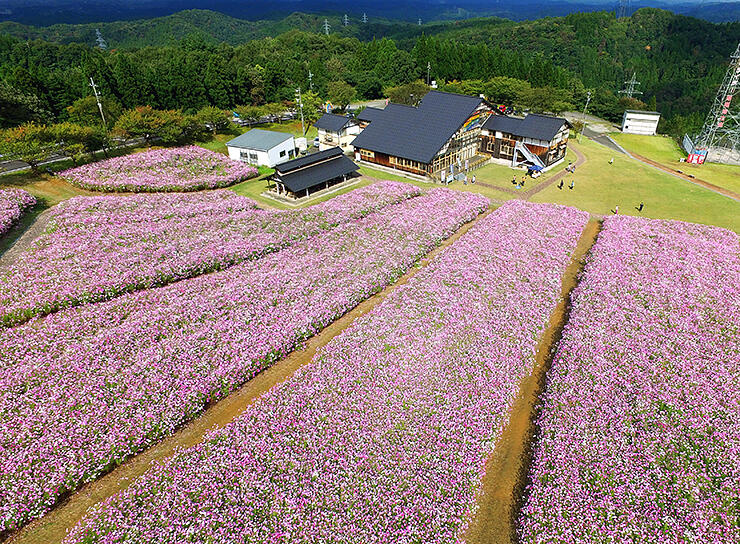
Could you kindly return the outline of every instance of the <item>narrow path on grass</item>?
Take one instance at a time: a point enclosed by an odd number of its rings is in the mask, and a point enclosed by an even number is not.
[[[177,449],[188,448],[201,442],[206,432],[215,427],[224,427],[273,386],[290,378],[296,370],[310,362],[318,349],[322,347],[352,324],[354,320],[369,312],[400,286],[429,264],[434,257],[458,239],[480,220],[491,213],[490,209],[463,226],[459,230],[424,257],[396,282],[377,294],[364,301],[318,334],[307,341],[303,349],[295,351],[259,374],[235,392],[209,407],[197,418],[169,437],[127,461],[109,473],[95,481],[85,485],[41,518],[35,520],[8,538],[8,544],[59,544],[68,532],[83,516],[87,509],[128,487],[135,479],[143,474],[153,462],[161,462],[172,456]]]
[[[520,197],[524,200],[529,200],[538,193],[562,179],[570,173],[565,170],[561,170],[561,171],[547,180],[532,188],[523,193]],[[575,148],[570,148],[576,155],[577,159],[575,163],[575,167],[579,167],[585,163],[587,159],[583,153]]]
[[[696,178],[655,161],[635,153],[630,154],[635,160],[653,168],[663,171],[683,180],[705,188],[721,195],[732,199],[736,201],[740,202],[740,194],[718,186],[706,181]]]
[[[516,521],[523,502],[532,455],[533,441],[536,429],[535,421],[538,414],[538,404],[545,387],[547,375],[570,310],[570,296],[578,281],[578,277],[584,265],[584,258],[595,242],[602,224],[592,218],[585,228],[562,279],[560,300],[552,314],[538,346],[535,365],[531,374],[522,381],[519,394],[511,409],[508,423],[486,464],[481,490],[478,500],[479,509],[465,536],[466,544],[513,544],[517,542]]]
[[[562,179],[569,173],[564,170],[562,170],[551,177],[543,181],[539,184],[526,191],[517,190],[494,185],[481,181],[476,181],[476,185],[480,185],[490,189],[513,195],[522,200],[528,200],[541,191],[553,184]],[[571,147],[570,149],[575,153],[577,158],[575,166],[578,167],[585,163],[587,160],[583,153]]]

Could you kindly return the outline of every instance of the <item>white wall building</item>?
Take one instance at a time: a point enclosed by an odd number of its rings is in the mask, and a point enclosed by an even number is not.
[[[657,112],[653,112],[633,110],[626,110],[623,117],[622,129],[622,133],[644,135],[656,135],[657,129],[661,114]]]
[[[353,148],[352,143],[354,139],[361,131],[358,121],[352,118],[345,116],[327,113],[317,120],[314,124],[318,131],[319,145],[319,150],[322,151],[335,147],[340,147],[343,152],[352,152]]]
[[[242,161],[257,166],[266,166],[271,167],[295,158],[298,154],[295,140],[291,134],[256,129],[252,129],[226,143],[229,156],[232,160]]]

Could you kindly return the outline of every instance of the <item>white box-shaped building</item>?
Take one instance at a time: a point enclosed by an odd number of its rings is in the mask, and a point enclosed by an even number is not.
[[[265,166],[272,167],[295,158],[297,154],[296,144],[293,136],[290,134],[259,129],[253,129],[226,143],[229,156],[232,160],[242,161],[257,166]]]
[[[644,135],[656,135],[658,124],[660,120],[661,114],[657,112],[642,111],[634,110],[626,110],[623,117],[622,129],[622,133]]]

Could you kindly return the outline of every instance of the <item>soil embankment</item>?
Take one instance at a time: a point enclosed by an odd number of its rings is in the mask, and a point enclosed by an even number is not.
[[[522,381],[519,393],[511,409],[509,420],[493,453],[487,462],[478,503],[479,509],[466,534],[465,543],[470,544],[513,544],[517,542],[516,522],[523,500],[532,454],[532,445],[535,433],[539,399],[545,388],[547,375],[570,310],[570,296],[578,281],[584,262],[584,258],[595,242],[601,227],[597,220],[593,219],[585,227],[570,263],[561,280],[561,299],[552,314],[538,346],[535,365],[531,374]]]

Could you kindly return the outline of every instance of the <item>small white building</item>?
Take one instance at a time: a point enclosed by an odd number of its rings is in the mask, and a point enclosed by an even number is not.
[[[335,147],[340,147],[343,152],[353,152],[352,141],[362,131],[358,121],[351,117],[326,113],[313,124],[318,129],[319,146],[319,150],[322,151]]]
[[[259,129],[253,129],[225,143],[226,144],[229,156],[232,160],[242,161],[257,166],[261,165],[271,167],[295,158],[298,154],[294,137],[290,134]]]
[[[656,135],[658,124],[660,120],[661,114],[657,112],[653,112],[634,110],[626,110],[623,117],[622,128],[622,133],[644,135]]]

